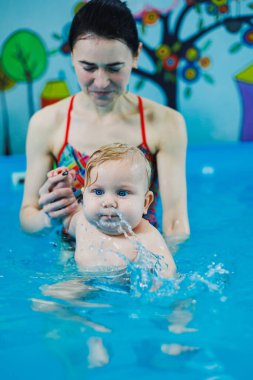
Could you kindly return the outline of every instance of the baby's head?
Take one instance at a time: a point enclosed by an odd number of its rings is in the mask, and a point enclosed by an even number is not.
[[[149,206],[153,199],[153,193],[149,190],[151,174],[151,168],[149,163],[142,152],[137,148],[124,144],[116,143],[103,146],[94,152],[91,156],[87,164],[85,176],[84,201],[84,213],[87,219],[90,223],[94,224],[105,233],[114,235],[119,234],[119,223],[122,218],[134,230],[141,222],[143,214],[146,214]]]

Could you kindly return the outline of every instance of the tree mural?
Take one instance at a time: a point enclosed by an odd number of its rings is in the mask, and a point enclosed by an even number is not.
[[[8,76],[13,80],[17,82],[27,82],[27,90],[29,110],[30,117],[34,113],[35,109],[34,107],[33,88],[33,81],[41,76],[44,72],[47,66],[47,52],[43,42],[39,36],[33,32],[28,30],[18,30],[11,35],[5,42],[2,49],[2,66],[5,73]]]
[[[139,13],[134,15],[139,31],[140,38],[143,44],[143,50],[152,62],[155,69],[151,72],[144,68],[134,69],[134,71],[139,77],[135,85],[135,90],[138,91],[144,85],[146,80],[149,80],[157,85],[163,90],[166,100],[166,104],[175,109],[178,108],[177,101],[178,85],[181,80],[186,84],[184,95],[188,98],[192,92],[192,84],[202,79],[211,84],[215,81],[207,71],[210,66],[211,60],[206,53],[213,41],[207,39],[200,49],[197,45],[197,42],[219,28],[224,28],[229,33],[238,35],[238,40],[229,49],[229,53],[238,53],[243,46],[253,47],[253,2],[245,0],[184,0],[180,1],[174,0],[170,6],[162,10],[150,6],[146,6]],[[52,52],[58,51],[65,55],[69,55],[70,51],[67,40],[70,23],[66,23],[60,33],[53,33],[53,38],[59,41],[60,46]],[[146,34],[157,24],[161,24],[161,39],[157,47],[150,47],[148,43],[145,39]],[[195,14],[196,24],[195,30],[190,36],[182,37],[184,24]],[[77,3],[74,9],[74,14],[82,6],[86,4],[89,0],[85,0],[82,2]],[[242,14],[241,7],[242,3],[244,9],[247,8],[246,14]],[[187,25],[189,28],[189,21]]]
[[[1,58],[0,61],[0,81],[1,103],[2,116],[3,126],[3,136],[4,154],[6,155],[10,155],[11,153],[10,138],[9,121],[9,117],[7,103],[5,92],[15,86],[16,83],[11,78],[6,75],[2,68]]]
[[[140,89],[144,83],[145,79],[147,79],[158,84],[165,94],[167,104],[177,110],[177,99],[178,83],[181,79],[187,83],[185,91],[185,96],[190,96],[192,90],[190,86],[201,78],[212,84],[214,79],[208,74],[208,68],[210,64],[210,58],[206,55],[206,51],[211,44],[210,40],[205,43],[200,50],[197,46],[197,42],[215,30],[223,27],[229,33],[237,33],[240,41],[236,42],[230,49],[231,54],[237,52],[244,45],[253,47],[253,3],[247,2],[248,10],[244,15],[241,11],[241,2],[245,8],[245,1],[240,0],[184,0],[183,4],[173,8],[162,10],[147,6],[139,13],[135,15],[136,22],[139,26],[140,34],[143,44],[143,50],[152,62],[156,71],[150,72],[145,69],[136,69],[135,72],[140,75],[141,79],[136,83],[136,90]],[[161,40],[159,44],[156,48],[151,48],[145,40],[145,35],[149,28],[152,28],[156,23],[161,23]],[[182,37],[183,33],[183,27],[188,16],[193,14],[194,12],[197,25],[195,31],[190,36]]]
[[[63,27],[60,33],[55,33],[57,32],[52,33],[52,37],[56,40],[59,41],[60,46],[55,49],[51,50],[50,54],[55,54],[53,53],[59,52],[63,54],[64,55],[68,55],[71,53],[70,48],[68,41],[68,38],[71,25],[71,22],[67,22]],[[82,7],[88,2],[86,0],[76,3],[73,9],[73,15],[75,15],[79,10]]]

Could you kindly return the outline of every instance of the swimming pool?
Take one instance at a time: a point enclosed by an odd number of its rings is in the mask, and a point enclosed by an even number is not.
[[[1,285],[0,366],[1,379],[52,379],[56,380],[71,379],[170,379],[176,380],[221,379],[251,379],[253,375],[252,354],[252,312],[253,308],[252,295],[253,237],[252,229],[253,211],[253,143],[189,148],[187,166],[189,214],[191,225],[191,239],[183,245],[174,257],[180,274],[179,281],[173,286],[163,288],[152,296],[129,290],[123,286],[114,286],[98,280],[97,285],[100,290],[89,292],[85,298],[77,297],[68,301],[54,298],[45,292],[45,284],[55,284],[63,281],[79,279],[79,275],[72,260],[64,262],[60,260],[58,238],[53,234],[43,237],[29,237],[19,230],[18,211],[22,194],[22,185],[13,186],[10,173],[25,170],[24,156],[1,157],[0,203],[1,217],[1,257],[0,280]]]

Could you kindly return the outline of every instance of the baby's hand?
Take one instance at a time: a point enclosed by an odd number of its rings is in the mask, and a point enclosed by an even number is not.
[[[75,177],[75,171],[73,170],[67,170],[69,169],[63,166],[56,169],[50,171],[47,175],[48,179],[52,179],[53,177],[53,181],[51,181],[51,184],[50,191],[52,191],[55,189],[70,187],[71,187]]]

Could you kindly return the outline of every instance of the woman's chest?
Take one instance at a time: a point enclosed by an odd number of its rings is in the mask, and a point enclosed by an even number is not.
[[[89,155],[101,146],[117,142],[127,144],[134,146],[138,146],[146,142],[153,154],[156,150],[157,143],[154,131],[154,126],[149,123],[145,123],[145,127],[141,127],[139,114],[135,115],[131,115],[129,118],[123,117],[125,118],[114,117],[99,121],[100,120],[89,118],[85,119],[78,116],[73,115],[68,126],[63,122],[58,127],[52,139],[54,155],[57,157],[60,150],[64,143],[68,143],[78,151],[86,155]]]

